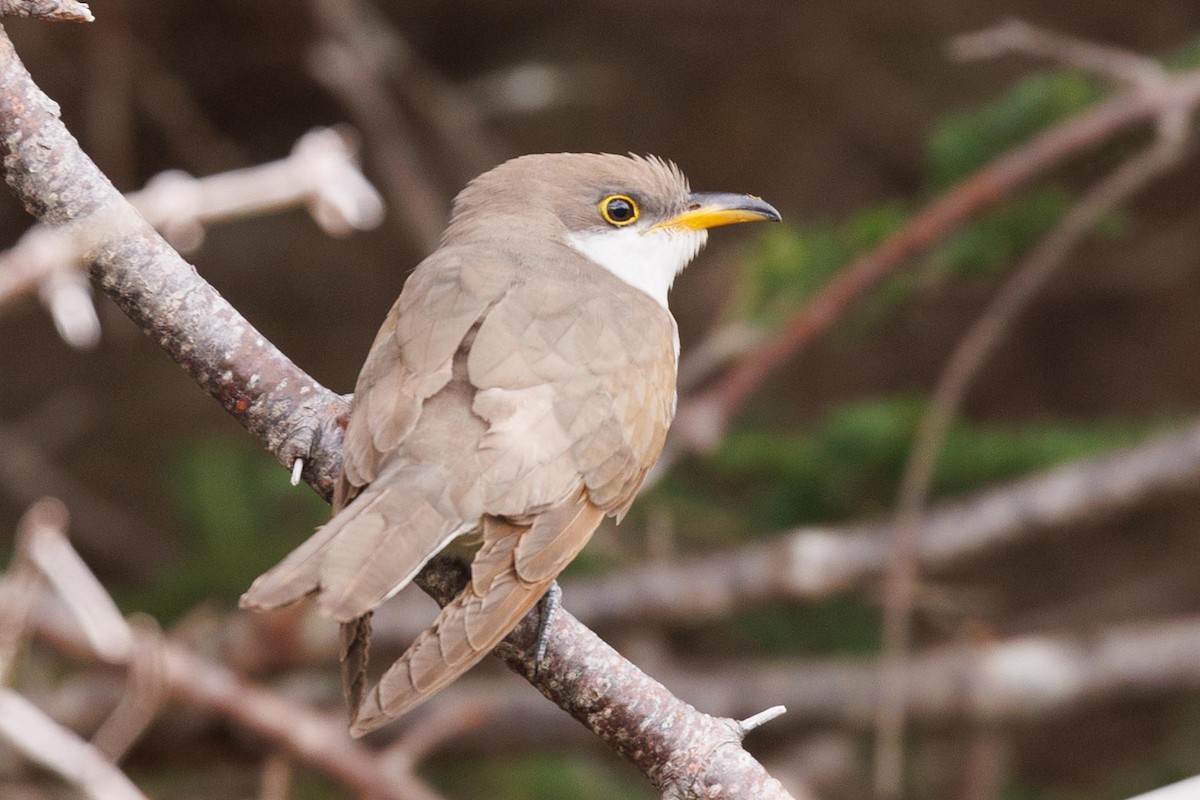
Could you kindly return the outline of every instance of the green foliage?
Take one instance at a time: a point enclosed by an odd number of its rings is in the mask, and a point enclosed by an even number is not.
[[[1200,37],[1193,39],[1171,53],[1162,58],[1161,62],[1168,71],[1178,72],[1193,69],[1200,67]]]
[[[1080,72],[1059,70],[1026,77],[997,99],[973,109],[948,115],[931,133],[927,146],[928,179],[934,191],[940,191],[962,180],[990,161],[1039,132],[1097,102],[1105,93],[1104,85],[1099,80]]]
[[[233,604],[253,579],[310,534],[328,515],[328,506],[307,488],[290,486],[286,472],[246,436],[216,437],[184,445],[176,454],[168,474],[169,486],[176,498],[184,542],[179,558],[156,581],[135,596],[123,596],[123,604],[149,612],[165,623],[203,601],[213,600]]]
[[[663,490],[682,499],[688,527],[711,528],[707,497],[721,497],[721,505],[738,509],[741,520],[733,530],[770,532],[783,526],[861,518],[886,513],[892,508],[899,481],[924,404],[921,398],[902,396],[851,403],[834,409],[802,431],[747,427],[731,434],[708,464],[678,471]],[[943,446],[934,480],[934,495],[956,494],[1072,460],[1133,444],[1164,424],[1152,422],[1099,421],[1079,422],[1053,420],[1015,425],[984,424],[961,421],[954,424]],[[719,517],[723,526],[734,524],[731,516]]]
[[[1043,187],[1029,192],[1024,196],[1006,203],[956,232],[930,254],[927,263],[941,274],[974,278],[995,277],[1029,250],[1058,223],[1074,201],[1067,192],[1057,187]]]
[[[855,256],[876,245],[900,227],[907,220],[907,212],[897,205],[882,205],[868,210],[843,222],[800,226],[779,225],[769,227],[763,232],[758,249],[747,261],[747,270],[743,277],[740,310],[745,318],[763,324],[776,323],[819,290]]]
[[[611,798],[650,798],[655,796],[645,779],[626,768],[620,770],[603,768],[596,760],[573,754],[540,753],[518,756],[443,759],[432,764],[427,776],[447,797],[467,799],[484,798],[491,800],[556,800],[567,797],[577,800],[607,800]]]

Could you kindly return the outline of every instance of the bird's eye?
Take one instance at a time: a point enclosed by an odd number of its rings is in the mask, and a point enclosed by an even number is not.
[[[608,223],[619,227],[631,224],[637,220],[640,215],[640,211],[636,202],[630,196],[617,194],[605,197],[599,204],[600,213]]]

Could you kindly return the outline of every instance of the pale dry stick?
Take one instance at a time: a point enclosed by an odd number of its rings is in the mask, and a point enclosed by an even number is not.
[[[125,689],[117,705],[93,735],[90,742],[114,763],[119,763],[144,733],[157,716],[168,698],[169,688],[165,679],[164,650],[161,630],[155,621],[148,617],[139,615],[130,619],[129,624],[133,633],[135,645],[126,660],[127,667]]]
[[[325,233],[337,237],[376,227],[383,219],[383,201],[357,167],[357,147],[352,133],[322,127],[302,135],[287,158],[258,166],[197,179],[175,170],[154,177],[144,189],[126,196],[136,209],[180,249],[193,249],[200,244],[206,226],[229,220],[304,205]],[[0,306],[37,289],[65,341],[84,350],[98,343],[100,331],[89,288],[79,274],[104,233],[107,221],[102,218],[91,223],[59,226],[37,225],[25,233],[13,248],[0,255]]]
[[[146,798],[128,778],[93,747],[69,730],[56,723],[23,697],[9,689],[0,687],[0,738],[29,759],[48,769],[79,788],[82,793],[93,800],[146,800]]]
[[[0,684],[6,683],[12,672],[24,641],[29,617],[45,583],[42,573],[29,556],[30,544],[42,536],[44,530],[65,527],[67,520],[65,509],[55,501],[44,499],[30,506],[17,525],[16,554],[8,571],[0,575],[0,605],[8,609],[7,617],[0,622]]]
[[[1135,125],[1160,116],[1168,110],[1194,105],[1200,98],[1200,69],[1167,76],[1162,84],[1151,89],[1132,87],[1043,132],[985,166],[926,206],[890,237],[871,250],[859,256],[801,308],[779,330],[730,366],[710,388],[680,400],[679,412],[659,464],[651,477],[658,478],[687,453],[708,451],[719,442],[733,418],[773,373],[809,346],[844,315],[848,307],[883,279],[979,214],[999,204],[1064,162],[1106,143]]]
[[[66,534],[68,516],[66,508],[57,499],[45,498],[37,502],[26,515],[35,521],[23,529],[18,556],[36,567],[79,626],[91,649],[100,660],[115,664],[125,663],[132,655],[134,648],[133,632],[120,613],[111,597],[71,545]]]
[[[733,322],[719,326],[694,346],[688,349],[686,357],[681,359],[678,370],[677,385],[679,392],[686,393],[695,389],[724,366],[748,353],[761,344],[765,337],[765,332],[744,322]]]
[[[917,588],[918,561],[916,538],[941,444],[971,381],[985,359],[1006,336],[1015,321],[1071,251],[1106,214],[1178,164],[1182,157],[1190,113],[1200,99],[1164,110],[1160,113],[1157,140],[1149,148],[1125,162],[1091,188],[1017,270],[957,347],[938,380],[918,429],[898,493],[893,551],[884,578],[884,664],[876,736],[875,791],[882,798],[900,797],[903,777],[904,693],[904,662],[910,647],[912,610]],[[1152,93],[1165,85],[1167,74],[1150,59],[1142,59],[1142,71],[1156,77],[1146,80],[1139,90]],[[1130,55],[1111,70],[1127,80],[1140,80],[1128,64]],[[1088,53],[1098,60],[1102,54]],[[1078,52],[1078,46],[1065,51]]]
[[[609,576],[565,581],[562,588],[568,606],[590,625],[601,627],[676,624],[726,616],[732,611],[782,602],[809,602],[875,584],[891,554],[893,525],[889,519],[829,527],[803,526],[734,550],[629,566]],[[1156,498],[1193,491],[1200,482],[1200,422],[1157,435],[1124,450],[1073,462],[990,488],[967,497],[941,503],[925,512],[918,527],[917,549],[923,571],[946,571],[1038,540],[1048,540],[1074,526],[1111,518]],[[386,612],[376,618],[375,631],[379,642],[389,641],[398,622]],[[420,629],[405,628],[410,640]]]
[[[330,38],[313,47],[309,60],[309,72],[346,107],[371,145],[370,151],[376,172],[380,177],[392,211],[424,253],[436,249],[448,217],[450,202],[434,180],[411,125],[380,79],[347,43]]]
[[[338,716],[321,714],[267,689],[248,682],[228,668],[194,653],[181,645],[162,638],[157,645],[160,673],[156,676],[174,700],[223,717],[235,725],[272,742],[292,754],[296,758],[360,794],[390,800],[434,800],[434,796],[414,774],[398,772],[363,745],[349,737],[345,723]],[[65,608],[42,602],[31,620],[31,631],[41,640],[68,657],[83,662],[113,663],[102,660],[77,625],[69,623]],[[9,624],[10,608],[0,606],[0,629]],[[135,656],[131,651],[120,664],[126,664]]]
[[[93,22],[94,18],[87,4],[73,0],[0,0],[0,16],[25,17],[41,18],[58,21]]]
[[[112,600],[66,539],[67,510],[58,502],[47,498],[34,505],[23,519],[17,561],[35,566],[62,602],[57,613],[35,615],[34,628],[61,650],[79,659],[128,666],[133,691],[132,703],[120,704],[96,736],[109,755],[119,756],[135,741],[158,710],[166,692],[199,706],[222,713],[251,730],[274,740],[304,760],[363,793],[396,800],[433,800],[433,796],[412,773],[384,773],[380,759],[349,738],[344,725],[244,682],[227,668],[207,661],[161,638],[155,625],[139,624],[137,634],[119,614]],[[0,607],[0,631],[24,626],[25,611],[18,605]],[[40,737],[27,743],[30,748],[43,741]],[[75,624],[64,623],[68,616]]]
[[[996,58],[1008,54],[1018,54],[1046,59],[1124,84],[1145,88],[1165,83],[1168,73],[1154,60],[1129,51],[1041,29],[1019,19],[1010,19],[994,27],[957,37],[951,41],[949,49],[953,59],[960,61],[972,61]]]
[[[127,199],[152,225],[183,250],[194,248],[207,225],[277,211],[301,205],[308,209],[314,221],[330,236],[339,237],[375,228],[384,220],[383,199],[359,170],[357,135],[345,128],[316,128],[299,137],[288,157],[262,165],[196,178],[178,171],[165,172],[151,179],[143,190],[127,195]]]
[[[90,268],[95,282],[151,337],[287,468],[303,456],[305,480],[328,499],[340,466],[342,426],[348,403],[298,369],[195,272],[124,200],[85,155],[57,117],[57,107],[36,87],[6,35],[0,35],[0,139],[8,183],[32,214],[53,225],[80,218],[105,219],[108,234],[95,251]],[[764,800],[785,800],[791,796],[742,747],[727,721],[698,712],[649,678],[564,611],[556,616],[549,631],[546,658],[537,669],[533,655],[538,639],[538,615],[535,610],[494,653],[640,769],[667,796],[681,798],[754,797]],[[446,603],[468,583],[463,570],[437,559],[416,578],[419,586]],[[167,650],[168,675],[182,673],[172,684],[179,697],[205,691],[209,676],[220,685],[208,687],[225,702],[234,693],[227,677],[184,673],[175,650]],[[271,697],[268,713],[256,720],[280,737],[297,735],[282,715],[295,711]],[[310,755],[311,760],[331,758],[326,748]]]

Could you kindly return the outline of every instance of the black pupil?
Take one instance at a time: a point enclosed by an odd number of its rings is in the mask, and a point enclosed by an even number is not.
[[[633,205],[627,200],[618,198],[609,201],[607,208],[608,214],[611,220],[615,222],[621,222],[630,220],[634,214]]]

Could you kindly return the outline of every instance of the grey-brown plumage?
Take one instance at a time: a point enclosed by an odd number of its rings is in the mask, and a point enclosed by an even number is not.
[[[378,333],[357,382],[332,520],[249,588],[241,602],[246,608],[271,609],[314,594],[320,611],[343,624],[344,679],[358,735],[406,712],[477,662],[510,631],[587,541],[605,515],[622,516],[664,443],[675,402],[676,328],[664,302],[671,280],[703,243],[707,226],[779,217],[768,205],[745,195],[693,195],[677,168],[655,158],[560,154],[517,158],[476,179],[460,194],[440,248],[417,267]],[[447,544],[458,538],[479,544],[471,563],[471,582],[364,697],[369,614]]]

